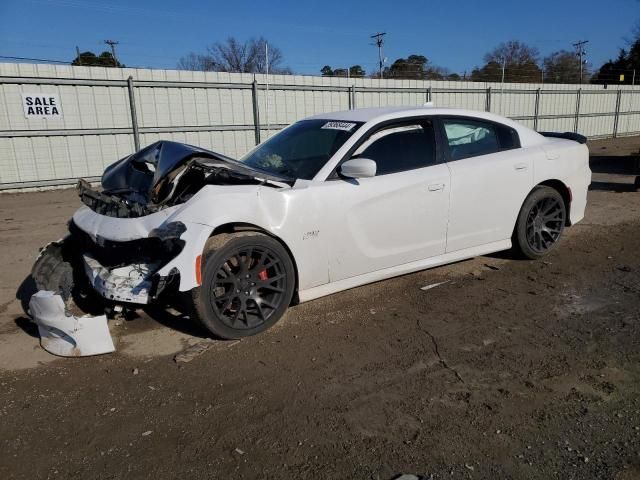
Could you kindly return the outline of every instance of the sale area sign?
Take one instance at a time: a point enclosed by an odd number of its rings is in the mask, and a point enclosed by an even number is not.
[[[22,94],[24,113],[26,118],[61,118],[62,114],[59,99],[57,94],[42,94]]]

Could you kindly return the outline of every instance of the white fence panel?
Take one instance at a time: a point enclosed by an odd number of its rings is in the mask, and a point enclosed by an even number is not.
[[[257,138],[264,140],[284,126],[307,116],[352,108],[388,106],[420,106],[431,99],[436,106],[486,110],[514,118],[528,127],[546,131],[577,131],[590,137],[640,134],[640,89],[627,86],[605,89],[599,86],[585,84],[578,95],[578,85],[476,83],[472,82],[356,79],[274,75],[270,76],[213,72],[87,67],[0,63],[0,190],[33,186],[73,183],[79,177],[99,177],[106,166],[135,150],[134,109],[140,147],[161,139],[175,140],[197,145],[234,157],[241,156],[255,146]],[[22,94],[56,94],[63,114],[58,118],[25,118]],[[580,118],[576,120],[578,102]]]

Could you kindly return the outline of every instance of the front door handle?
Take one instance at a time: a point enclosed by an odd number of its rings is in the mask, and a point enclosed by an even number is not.
[[[428,190],[431,191],[439,191],[444,189],[445,185],[446,184],[439,183],[441,184],[431,184],[428,186]]]
[[[519,164],[515,164],[514,167],[515,170],[526,170],[528,167],[529,166],[525,163],[517,163]]]

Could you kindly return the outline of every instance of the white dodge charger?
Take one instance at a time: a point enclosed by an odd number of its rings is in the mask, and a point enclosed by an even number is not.
[[[166,141],[158,142],[106,168],[100,191],[81,180],[78,187],[84,205],[74,214],[67,238],[49,245],[34,264],[33,275],[38,288],[57,291],[66,298],[78,290],[90,288],[112,303],[144,304],[186,297],[192,316],[218,337],[235,338],[256,334],[274,325],[290,305],[383,279],[513,247],[526,258],[537,259],[556,247],[565,227],[583,219],[591,176],[584,136],[573,134],[539,133],[498,115],[476,111],[425,107],[361,109],[317,115],[292,124],[238,160],[192,146]]]

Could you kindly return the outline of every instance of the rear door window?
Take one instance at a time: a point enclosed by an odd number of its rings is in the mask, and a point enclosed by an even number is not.
[[[444,119],[443,122],[445,134],[449,149],[449,154],[450,160],[458,160],[471,157],[489,154],[518,147],[517,133],[509,127],[490,122],[462,119]]]

